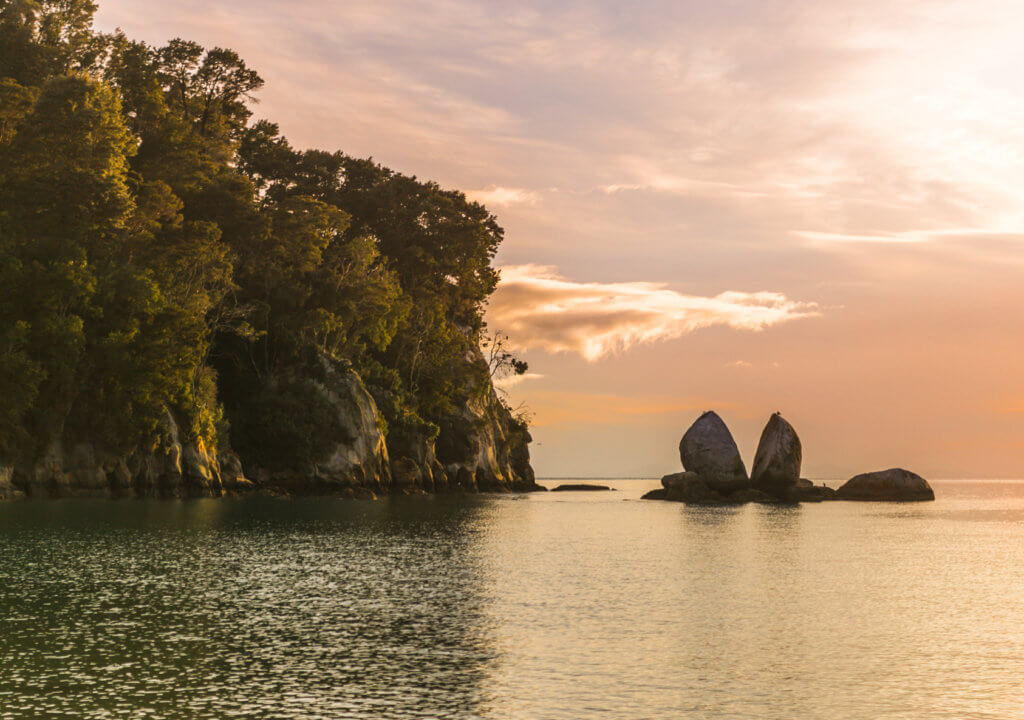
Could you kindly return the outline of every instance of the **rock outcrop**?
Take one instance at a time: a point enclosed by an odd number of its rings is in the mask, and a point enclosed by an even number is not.
[[[664,476],[661,481],[663,487],[666,492],[666,499],[693,504],[725,504],[726,500],[721,494],[712,489],[698,473],[691,471],[685,471]]]
[[[22,499],[26,496],[23,490],[17,487],[14,482],[14,470],[13,466],[0,466],[0,501],[6,501]]]
[[[927,481],[919,475],[901,468],[895,468],[887,470],[857,475],[842,486],[836,493],[837,499],[856,501],[931,501],[935,499],[934,492]]]
[[[488,378],[483,387],[469,388],[470,401],[442,420],[436,444],[436,457],[444,468],[450,489],[471,492],[532,492],[546,489],[537,484],[530,460],[529,443],[533,441],[526,426],[515,418],[498,396]],[[487,366],[478,348],[467,356],[467,362]]]
[[[701,476],[696,473],[687,471],[668,475],[662,478],[663,489],[648,494],[644,499],[664,499],[694,505],[732,505],[753,502],[771,504],[779,502],[777,498],[754,488],[743,488],[727,493],[717,491],[708,486]]]
[[[272,391],[280,395],[283,387],[300,398],[332,429],[283,462],[273,462],[256,447],[242,446],[242,465],[258,487],[271,492],[292,495],[334,495],[371,498],[392,491],[391,465],[376,404],[358,374],[345,364],[321,358],[318,367],[275,381],[279,386]]]
[[[552,489],[551,492],[583,492],[606,491],[611,491],[614,489],[608,486],[584,483],[576,483],[572,484],[562,484]]]
[[[749,487],[749,480],[738,448],[727,426],[716,413],[710,411],[704,413],[687,431],[680,442],[680,457],[685,470],[696,473],[710,489],[726,493]]]
[[[923,478],[906,470],[896,469],[861,475],[853,478],[837,491],[801,478],[802,444],[795,430],[778,412],[771,416],[761,435],[749,484],[738,448],[724,423],[714,412],[707,412],[687,431],[680,444],[680,455],[686,471],[663,476],[661,488],[649,491],[642,499],[675,501],[695,505],[729,505],[749,503],[778,504],[840,500],[883,501],[911,501],[934,500],[934,491]]]
[[[834,500],[836,499],[836,490],[823,485],[818,486],[814,485],[812,481],[805,479],[800,479],[795,486],[790,492],[790,498],[797,502],[820,502]]]
[[[800,478],[802,458],[802,448],[800,440],[793,426],[782,417],[780,413],[774,413],[761,434],[751,474],[751,483],[755,488],[780,498],[789,499]]]
[[[318,366],[267,382],[247,409],[264,413],[253,419],[237,412],[232,421],[253,422],[238,454],[210,449],[201,438],[185,439],[175,418],[169,411],[162,424],[157,448],[121,453],[106,450],[95,443],[63,437],[53,441],[35,462],[0,467],[0,501],[30,497],[149,497],[162,498],[215,497],[259,491],[284,495],[332,495],[365,499],[387,494],[451,492],[521,492],[545,490],[536,483],[528,448],[531,438],[525,424],[516,421],[489,384],[475,399],[446,418],[437,439],[424,433],[393,437],[399,454],[391,456],[376,403],[357,373],[346,365],[323,359]]]
[[[12,499],[24,496],[50,498],[75,497],[110,498],[127,496],[173,498],[200,497],[218,497],[227,493],[248,491],[252,486],[237,469],[237,458],[227,455],[223,460],[231,470],[226,483],[222,473],[222,458],[201,439],[185,439],[181,437],[178,421],[168,411],[161,424],[161,439],[155,449],[139,450],[126,454],[111,451],[92,443],[63,438],[52,441],[42,456],[35,461],[10,468],[0,468],[0,499]]]

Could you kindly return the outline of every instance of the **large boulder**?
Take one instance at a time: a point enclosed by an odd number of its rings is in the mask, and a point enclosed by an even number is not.
[[[800,472],[802,460],[802,448],[800,440],[794,428],[778,413],[774,413],[762,433],[756,453],[751,475],[751,484],[756,488],[780,497],[786,497],[790,495],[800,479]]]
[[[919,475],[901,468],[895,468],[887,470],[857,475],[842,486],[836,493],[837,499],[859,501],[931,501],[935,499],[934,492],[927,481]]]
[[[680,443],[680,456],[684,469],[698,474],[710,489],[721,492],[728,492],[749,487],[749,481],[745,467],[736,444],[727,426],[715,412],[705,412],[685,433]]]

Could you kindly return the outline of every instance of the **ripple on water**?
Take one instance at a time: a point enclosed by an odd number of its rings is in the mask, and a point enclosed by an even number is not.
[[[0,718],[582,718],[1012,718],[1024,707],[1024,631],[1019,620],[1024,596],[1024,484],[936,486],[940,501],[916,506],[830,504],[792,508],[691,509],[668,503],[633,502],[651,483],[615,482],[620,492],[561,498],[408,498],[374,503],[335,501],[67,502],[0,506]]]

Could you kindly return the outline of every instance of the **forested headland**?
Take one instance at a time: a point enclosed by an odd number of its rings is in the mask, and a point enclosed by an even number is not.
[[[0,495],[212,495],[258,489],[276,492],[364,494],[413,491],[532,489],[527,427],[496,394],[481,345],[489,342],[482,312],[500,277],[491,263],[504,234],[493,215],[461,194],[340,152],[295,149],[272,122],[253,117],[254,97],[264,80],[233,51],[176,39],[159,48],[92,28],[96,4],[89,0],[0,0]],[[497,365],[514,373],[524,367],[499,348]]]

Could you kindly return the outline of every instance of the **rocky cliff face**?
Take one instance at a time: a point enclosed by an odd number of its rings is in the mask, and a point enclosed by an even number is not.
[[[0,499],[16,499],[22,497],[119,497],[126,496],[175,498],[196,497],[218,497],[228,493],[249,491],[253,485],[243,477],[237,458],[229,454],[220,457],[215,450],[206,447],[202,440],[183,441],[175,418],[169,411],[162,424],[163,439],[155,450],[121,454],[108,451],[90,442],[75,442],[65,438],[53,440],[41,458],[33,463],[11,467],[0,467]]]
[[[509,411],[500,401],[492,387],[488,386],[484,392],[444,421],[437,444],[437,455],[449,479],[458,489],[491,492],[525,492],[538,490],[529,455],[529,443],[532,439],[527,430],[514,419]]]
[[[264,461],[258,452],[242,452],[242,466],[258,488],[277,493],[304,495],[337,495],[355,497],[371,497],[391,492],[392,486],[389,458],[376,404],[357,373],[342,364],[322,359],[314,372],[288,378],[284,386],[291,392],[316,400],[317,411],[332,430],[325,437],[283,464],[272,464]]]
[[[257,444],[239,448],[240,453],[215,451],[200,440],[185,440],[173,415],[168,412],[162,427],[164,439],[157,450],[124,454],[111,453],[92,443],[56,439],[37,462],[17,467],[0,466],[0,501],[31,497],[149,497],[172,498],[213,497],[257,491],[288,495],[328,495],[367,498],[391,494],[450,492],[522,492],[538,490],[530,463],[528,430],[514,419],[489,384],[476,398],[444,420],[439,437],[406,438],[389,453],[377,406],[358,374],[344,365],[324,360],[310,372],[275,382],[274,394],[291,393],[300,413],[310,400],[314,401],[318,420],[299,428],[317,427],[321,418],[330,429],[315,441],[303,445],[293,426],[288,440],[296,446],[287,463],[267,463]]]

